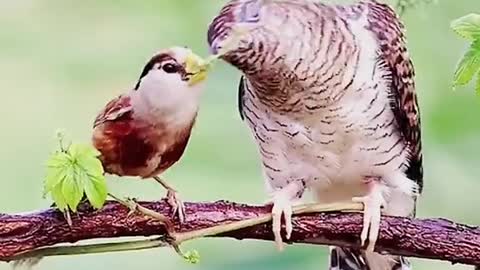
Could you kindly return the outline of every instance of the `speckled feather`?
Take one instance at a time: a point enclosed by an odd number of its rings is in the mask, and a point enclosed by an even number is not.
[[[420,115],[414,81],[415,71],[413,65],[406,48],[406,43],[404,35],[404,27],[393,10],[388,5],[372,0],[368,2],[364,2],[352,7],[337,6],[336,8],[344,12],[348,15],[355,17],[366,7],[368,8],[368,29],[374,33],[379,44],[379,51],[378,60],[379,64],[387,69],[390,84],[391,103],[398,129],[402,134],[405,140],[409,145],[409,162],[406,175],[417,183],[419,188],[420,193],[423,188],[423,176],[422,153]],[[240,1],[233,1],[223,8],[220,16],[216,17],[209,30],[209,42],[219,38],[219,33],[215,32],[215,29],[220,28],[226,31],[222,26],[234,21],[232,14],[233,9]],[[245,92],[245,88],[244,75],[240,79],[238,93],[238,109],[242,120],[244,120],[243,103],[243,99]],[[228,60],[235,64],[236,59],[232,58]]]
[[[409,145],[409,162],[406,175],[417,183],[419,188],[420,193],[423,188],[423,173],[420,117],[414,79],[415,73],[413,65],[406,48],[406,44],[404,36],[404,27],[393,10],[387,5],[373,1],[363,2],[357,5],[348,7],[336,6],[336,8],[342,11],[348,16],[356,17],[366,8],[368,8],[368,20],[369,24],[367,28],[374,33],[379,44],[378,60],[379,64],[388,70],[388,79],[391,84],[389,88],[391,96],[391,106],[395,116],[395,120],[404,139]],[[214,30],[234,19],[232,15],[233,8],[238,2],[233,1],[223,9],[220,16],[216,17],[209,32],[209,39],[212,43],[213,39],[218,37]],[[244,75],[239,81],[238,98],[238,107],[241,118],[245,119],[243,104],[242,100],[245,94],[245,88]],[[228,60],[235,64],[236,59],[232,58]]]

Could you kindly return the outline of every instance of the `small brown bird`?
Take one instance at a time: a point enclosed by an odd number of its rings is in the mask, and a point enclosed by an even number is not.
[[[110,101],[95,119],[92,141],[94,146],[101,152],[101,160],[106,172],[120,176],[137,176],[143,179],[148,178],[153,178],[168,190],[167,196],[175,214],[179,216],[180,222],[184,221],[184,207],[175,190],[158,176],[178,161],[183,154],[188,142],[198,111],[200,98],[206,73],[198,68],[201,58],[194,54],[190,49],[181,47],[173,47],[162,51],[152,57],[145,66],[135,87],[131,90]]]

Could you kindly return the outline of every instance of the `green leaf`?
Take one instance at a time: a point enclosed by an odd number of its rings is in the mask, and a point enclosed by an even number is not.
[[[108,192],[107,191],[107,187],[105,178],[103,175],[100,177],[90,177],[89,181],[85,181],[85,192],[88,199],[92,206],[98,209],[102,207],[106,201]]]
[[[104,173],[103,167],[101,161],[97,158],[100,154],[100,152],[91,146],[79,144],[76,144],[71,146],[70,152],[76,163],[87,175],[88,177],[93,178],[100,178]]]
[[[69,147],[68,151],[72,157],[72,158],[77,159],[80,157],[96,157],[100,156],[100,152],[92,146],[91,146],[87,144],[73,144]]]
[[[480,40],[476,40],[478,41],[473,42],[459,63],[458,63],[454,77],[454,87],[459,86],[465,85],[471,81],[473,77],[480,69]]]
[[[67,204],[62,193],[62,185],[56,185],[51,191],[50,189],[50,193],[54,202],[56,206],[60,211],[65,212],[66,209],[67,211]]]
[[[480,14],[469,14],[467,15],[462,17],[451,22],[451,27],[456,33],[462,37],[473,41],[474,40],[480,38]]]
[[[64,179],[66,174],[65,169],[70,165],[70,159],[68,155],[62,152],[55,152],[50,158],[47,162],[47,171],[45,180],[44,185],[44,195],[51,191],[54,187],[60,184]]]
[[[47,167],[50,168],[54,168],[63,167],[70,162],[70,156],[65,153],[61,152],[57,152],[53,154],[47,162]]]
[[[65,178],[66,177],[66,173],[64,169],[62,168],[58,168],[60,169],[51,169],[47,170],[47,173],[44,186],[44,191],[45,195],[52,190],[57,186],[60,185]]]
[[[93,156],[78,156],[76,160],[78,166],[80,167],[84,170],[88,177],[94,177],[92,178],[103,176],[104,172],[103,167],[101,161],[97,158]]]
[[[104,170],[101,161],[96,157],[101,154],[96,149],[91,146],[87,145],[82,145],[72,145],[71,150],[72,156],[74,156],[77,164],[82,170],[82,177],[85,192],[90,203],[96,208],[101,208],[103,205],[107,197],[107,189],[106,180],[104,176]]]
[[[84,189],[82,181],[82,171],[77,165],[73,165],[70,169],[62,183],[62,188],[61,192],[65,201],[69,207],[73,212],[76,212],[77,207],[80,202],[82,198],[84,193]]]

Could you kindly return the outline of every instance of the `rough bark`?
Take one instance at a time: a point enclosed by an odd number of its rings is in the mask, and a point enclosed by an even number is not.
[[[127,216],[129,210],[118,203],[108,202],[102,210],[94,211],[85,206],[80,209],[79,213],[72,216],[73,225],[69,228],[61,212],[51,209],[34,213],[11,215],[0,215],[0,261],[9,261],[17,255],[39,248],[61,243],[72,243],[82,240],[98,238],[115,238],[127,236],[151,236],[165,233],[165,229],[159,221],[140,215]],[[382,218],[380,235],[376,247],[376,251],[385,251],[393,254],[450,261],[456,263],[480,265],[480,228],[459,224],[443,219],[413,219],[387,216]],[[294,226],[291,242],[358,247],[362,223],[362,213],[345,213],[334,212],[330,213],[306,214],[295,216],[293,220]],[[187,220],[181,226],[175,221],[175,231],[186,232],[207,228],[215,225],[253,218],[269,213],[269,207],[253,206],[222,201],[208,203],[186,203]],[[271,225],[267,223],[223,234],[217,237],[229,237],[239,239],[251,239],[272,240]],[[141,205],[169,216],[170,208],[164,200],[157,202],[143,202]]]

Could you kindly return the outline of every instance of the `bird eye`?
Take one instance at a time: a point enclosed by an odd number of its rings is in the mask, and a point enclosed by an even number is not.
[[[163,64],[162,69],[167,73],[173,73],[177,72],[178,69],[177,68],[174,64],[170,63],[168,63],[164,65]]]

